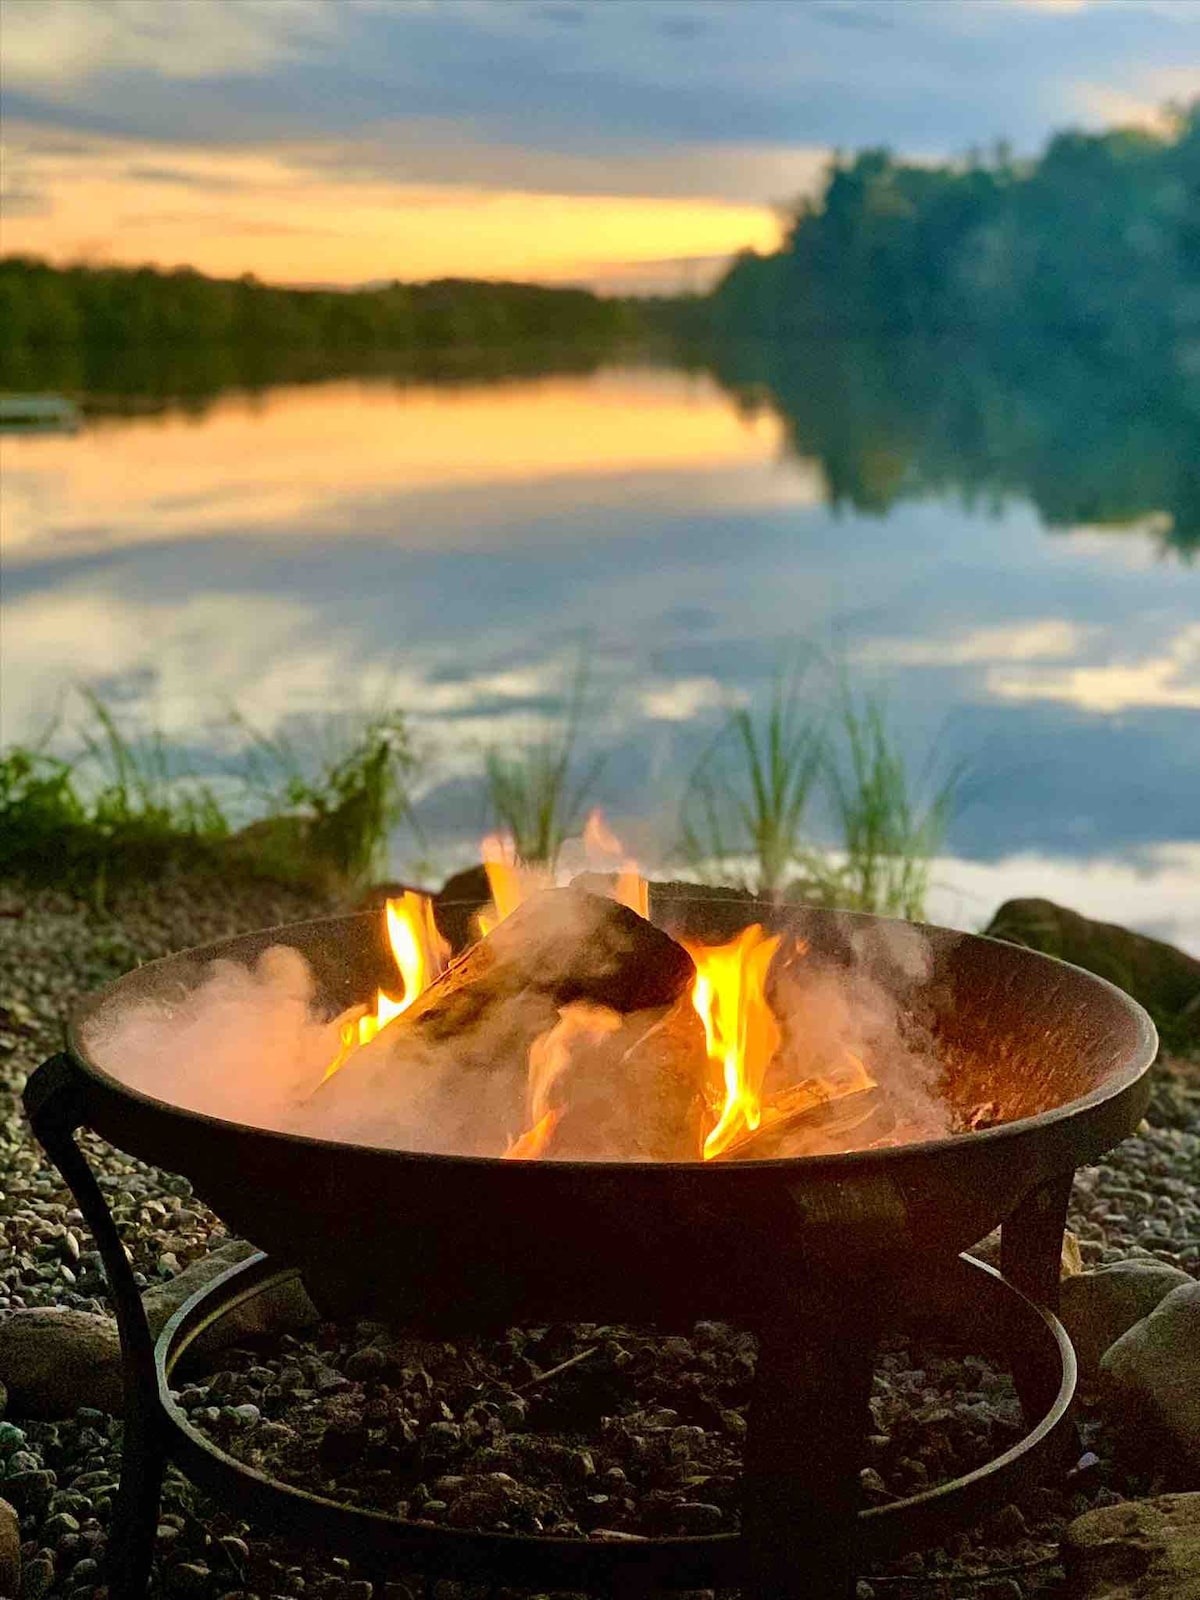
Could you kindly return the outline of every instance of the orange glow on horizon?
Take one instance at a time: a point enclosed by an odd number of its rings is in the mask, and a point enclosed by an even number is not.
[[[669,276],[679,261],[727,258],[743,248],[774,249],[780,240],[781,223],[769,206],[714,198],[621,194],[619,165],[613,169],[613,193],[550,193],[449,183],[399,183],[380,178],[328,178],[319,149],[221,151],[197,147],[160,148],[122,140],[99,141],[81,159],[29,161],[42,204],[28,213],[6,217],[4,251],[40,255],[60,264],[80,260],[169,268],[187,265],[212,276],[233,277],[249,272],[275,283],[344,285],[453,276],[546,282],[603,282],[608,264],[618,285],[624,272],[663,263]]]

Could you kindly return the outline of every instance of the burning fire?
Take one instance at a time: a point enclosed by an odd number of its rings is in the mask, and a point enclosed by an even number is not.
[[[692,1003],[704,1026],[709,1060],[720,1070],[717,1120],[703,1143],[704,1160],[718,1156],[744,1132],[756,1131],[762,1119],[761,1089],[765,1073],[781,1041],[781,1031],[765,996],[765,982],[770,963],[781,942],[779,936],[769,936],[755,923],[726,944],[713,947],[685,943],[698,971],[692,990]]]
[[[526,900],[539,891],[552,885],[554,880],[548,869],[519,861],[511,839],[493,834],[481,841],[480,852],[492,898],[491,904],[478,912],[477,920],[480,936],[485,937]]]
[[[761,1129],[765,1131],[820,1106],[874,1088],[874,1081],[859,1058],[848,1051],[834,1066],[785,1087],[764,1103],[764,1081],[784,1036],[766,995],[767,974],[782,940],[755,923],[724,944],[713,946],[684,941],[696,970],[690,1001],[704,1029],[711,1125],[697,1155],[708,1161],[734,1151]],[[565,1109],[560,1086],[576,1052],[596,1047],[622,1027],[622,1016],[607,1007],[579,1002],[561,1007],[556,1023],[535,1039],[528,1052],[524,1131],[509,1141],[504,1158],[534,1160],[546,1157]],[[409,890],[386,904],[386,930],[401,982],[399,998],[378,990],[374,1012],[360,1006],[340,1019],[340,1050],[325,1073],[325,1082],[419,996],[445,969],[451,953],[435,924],[431,899]],[[493,834],[481,843],[492,901],[478,917],[480,933],[485,937],[528,898],[555,883],[551,870],[519,861],[511,842]],[[589,817],[582,837],[589,864],[621,862],[609,896],[648,919],[648,884],[596,809]]]
[[[485,937],[529,897],[555,883],[555,876],[549,868],[519,860],[511,839],[494,833],[481,841],[480,852],[492,898],[491,904],[477,913],[479,936]],[[593,808],[583,830],[582,840],[589,868],[598,871],[606,869],[617,859],[621,864],[608,896],[649,919],[649,884],[639,873],[636,861],[628,855],[606,822],[599,808]]]
[[[609,828],[599,808],[594,808],[590,814],[584,828],[583,841],[589,860],[596,856],[618,858],[622,862],[611,897],[634,911],[645,919],[649,920],[649,884],[640,876],[636,861],[626,854],[622,845]]]
[[[423,990],[439,976],[448,962],[450,950],[436,927],[432,899],[413,891],[406,891],[400,899],[388,898],[385,909],[385,920],[391,951],[402,981],[402,993],[397,999],[378,989],[375,1011],[352,1016],[340,1024],[340,1050],[326,1071],[323,1081],[333,1076],[358,1048],[368,1043],[395,1017],[407,1010]]]

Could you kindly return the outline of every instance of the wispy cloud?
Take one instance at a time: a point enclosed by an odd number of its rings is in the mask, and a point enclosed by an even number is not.
[[[67,90],[87,79],[120,73],[150,73],[169,80],[204,80],[219,76],[254,76],[275,65],[299,58],[336,37],[338,8],[318,0],[154,0],[5,0],[4,38],[7,87]]]
[[[168,166],[134,162],[125,168],[124,177],[134,183],[162,186],[177,186],[209,192],[233,192],[246,187],[245,182],[229,174],[212,171],[197,171],[178,166]]]
[[[944,666],[1067,659],[1077,654],[1096,630],[1060,617],[963,630],[946,637],[880,638],[862,646],[855,656],[865,664],[882,664],[902,666]]]
[[[1113,714],[1137,708],[1165,708],[1200,710],[1200,623],[1179,631],[1160,652],[1142,657],[1059,669],[997,669],[988,676],[988,689],[999,698],[1022,701],[1047,700],[1064,702],[1087,712]]]

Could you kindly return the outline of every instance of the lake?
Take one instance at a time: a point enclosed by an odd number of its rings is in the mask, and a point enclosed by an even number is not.
[[[537,738],[585,657],[588,709],[581,759],[604,758],[594,788],[614,827],[654,867],[668,864],[685,779],[731,707],[766,705],[775,676],[809,645],[882,692],[914,770],[968,770],[929,906],[934,919],[977,928],[1008,895],[1041,894],[1200,949],[1200,570],[1180,534],[1185,474],[1176,439],[1147,433],[1130,480],[1091,491],[1113,462],[1089,412],[1055,410],[1053,448],[997,405],[983,445],[937,387],[907,403],[904,382],[883,377],[864,417],[821,361],[796,361],[786,383],[749,369],[638,363],[484,381],[336,380],[217,394],[189,407],[89,415],[79,433],[3,438],[4,622],[1,639],[5,741],[35,738],[75,683],[96,687],[129,718],[159,725],[199,769],[220,758],[212,728],[232,704],[255,726],[317,740],[337,713],[396,704],[408,714],[423,755],[420,795],[426,854],[440,871],[463,862],[486,824],[480,782],[483,749]],[[834,668],[813,668],[806,678],[815,709],[828,702]],[[398,872],[417,852],[403,833],[394,842]],[[997,427],[1019,442],[996,447]]]

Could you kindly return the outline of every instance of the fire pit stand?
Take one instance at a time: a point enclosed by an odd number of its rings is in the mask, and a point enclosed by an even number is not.
[[[948,1067],[946,1093],[966,1105],[996,1099],[1005,1120],[982,1131],[915,1144],[793,1159],[714,1163],[530,1162],[447,1156],[302,1137],[204,1115],[131,1088],[98,1063],[88,1046],[90,1023],[133,1000],[173,1006],[197,985],[214,957],[251,965],[270,946],[287,942],[306,956],[331,1015],[375,987],[382,957],[377,919],[349,917],[266,931],[138,969],[87,1002],[70,1020],[67,1049],[30,1076],[24,1100],[36,1134],[73,1192],[102,1256],[121,1334],[126,1392],[122,1471],[110,1543],[111,1600],[142,1600],[149,1580],[162,1475],[167,1460],[263,1530],[351,1554],[368,1568],[630,1596],[661,1588],[738,1587],[752,1600],[852,1600],[860,1562],[935,1543],[1011,1497],[1068,1444],[1076,1362],[1055,1311],[1063,1226],[1074,1171],[1135,1130],[1145,1108],[1157,1038],[1146,1014],[1115,987],[1060,962],[982,938],[927,928],[934,1035]],[[740,1535],[613,1541],[461,1531],[360,1510],[300,1491],[240,1464],[192,1427],[171,1396],[172,1370],[199,1336],[236,1306],[297,1272],[324,1316],[369,1316],[445,1336],[527,1323],[597,1320],[682,1329],[707,1316],[753,1329],[760,1347],[744,1449]],[[953,1482],[885,1507],[859,1510],[859,1489],[877,1337],[902,1321],[955,1331],[1011,1368],[1031,1431],[999,1458]],[[196,1293],[153,1340],[117,1226],[75,1135],[87,1127],[144,1161],[184,1174],[228,1227],[263,1250]],[[786,915],[816,960],[833,962],[881,920],[793,908]],[[1003,1276],[960,1254],[999,1222]]]
[[[783,1293],[774,1320],[758,1329],[761,1345],[745,1458],[744,1533],[617,1543],[454,1531],[346,1506],[271,1479],[235,1460],[191,1424],[172,1395],[172,1373],[195,1341],[237,1307],[299,1275],[296,1267],[276,1269],[264,1252],[234,1266],[189,1298],[154,1341],[122,1242],[98,1183],[74,1136],[87,1117],[84,1084],[68,1056],[47,1061],[29,1081],[25,1099],[36,1133],[71,1189],[101,1252],[121,1334],[126,1394],[122,1475],[112,1534],[110,1592],[114,1600],[142,1600],[149,1579],[164,1466],[171,1459],[198,1485],[263,1528],[336,1552],[350,1550],[367,1569],[421,1571],[467,1579],[636,1594],[644,1589],[742,1584],[751,1596],[838,1600],[852,1593],[858,1562],[938,1542],[1020,1491],[1071,1437],[1070,1416],[1077,1369],[1070,1343],[1046,1304],[1056,1301],[1057,1267],[1069,1178],[1037,1189],[1002,1229],[1007,1271],[1039,1296],[1040,1305],[987,1266],[965,1257],[903,1277],[879,1275],[866,1286],[870,1294],[848,1302],[843,1291],[799,1304]],[[969,1475],[886,1507],[859,1511],[857,1482],[873,1361],[883,1302],[959,1332],[1012,1366],[1033,1424],[1026,1436],[1002,1455]]]

